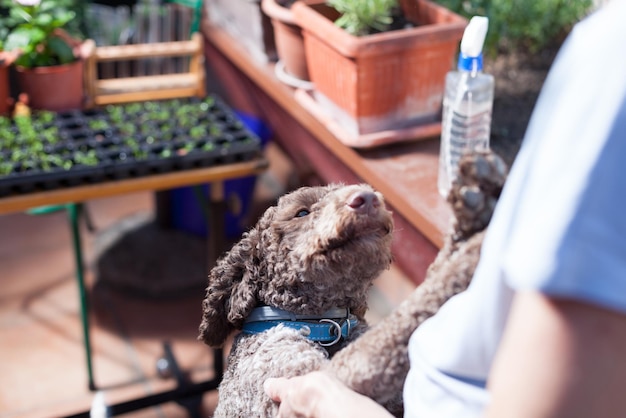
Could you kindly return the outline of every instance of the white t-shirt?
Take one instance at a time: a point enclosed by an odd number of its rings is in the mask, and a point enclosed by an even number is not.
[[[424,418],[469,417],[480,416],[490,398],[484,386],[501,338],[515,290],[534,289],[550,295],[581,300],[626,313],[626,1],[616,0],[578,24],[563,47],[549,74],[532,117],[524,142],[509,176],[483,244],[481,259],[468,290],[454,297],[418,329],[411,338],[409,348],[411,368],[404,387],[405,416]]]

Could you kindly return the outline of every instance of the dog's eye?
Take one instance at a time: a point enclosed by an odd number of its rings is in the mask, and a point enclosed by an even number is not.
[[[295,217],[302,217],[306,216],[311,213],[310,212],[308,209],[301,209],[296,213]]]

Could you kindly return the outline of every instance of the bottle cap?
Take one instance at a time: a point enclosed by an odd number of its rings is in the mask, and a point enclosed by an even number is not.
[[[468,71],[482,70],[482,50],[488,27],[488,18],[481,16],[475,16],[474,15],[465,29],[461,43],[460,52],[458,63],[458,69]]]
[[[483,69],[483,56],[482,52],[477,56],[472,57],[466,55],[461,52],[459,56],[457,67],[459,70],[472,72],[479,71]]]

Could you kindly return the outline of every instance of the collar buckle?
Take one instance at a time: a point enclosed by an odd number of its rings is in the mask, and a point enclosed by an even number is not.
[[[335,340],[325,343],[319,340],[319,344],[324,347],[328,347],[333,345],[337,343],[341,340],[343,332],[342,331],[342,326],[336,322],[330,319],[321,319],[319,323],[327,323],[331,324],[334,328],[336,337]],[[347,324],[347,335],[349,335],[350,327],[350,321],[348,320],[344,322]]]

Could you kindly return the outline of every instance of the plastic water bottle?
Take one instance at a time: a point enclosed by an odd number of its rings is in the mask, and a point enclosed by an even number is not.
[[[475,16],[470,21],[464,32],[458,63],[458,70],[449,72],[446,77],[443,104],[441,144],[438,180],[438,190],[443,197],[447,197],[453,180],[458,175],[458,163],[461,156],[469,150],[488,149],[489,144],[494,88],[494,77],[482,72],[483,65],[482,50],[488,26],[488,17]]]

